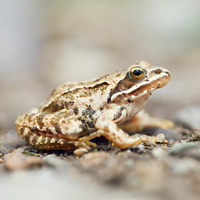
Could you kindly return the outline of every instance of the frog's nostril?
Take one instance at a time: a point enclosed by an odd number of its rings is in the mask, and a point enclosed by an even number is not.
[[[171,76],[171,74],[167,71],[164,72],[169,76]]]
[[[155,72],[155,74],[159,74],[163,72],[162,71],[161,69],[156,69]]]

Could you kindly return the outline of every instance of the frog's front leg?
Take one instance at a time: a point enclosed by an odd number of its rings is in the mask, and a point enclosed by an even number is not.
[[[122,108],[118,108],[121,110],[120,117],[116,119],[116,113],[120,113],[113,109],[109,109],[100,115],[100,117],[96,120],[95,124],[95,128],[99,129],[98,130],[96,134],[98,136],[102,135],[103,136],[109,140],[116,146],[122,149],[123,149],[133,146],[131,145],[136,145],[141,143],[142,142],[146,142],[148,141],[153,143],[167,141],[163,138],[156,137],[152,136],[140,135],[135,135],[131,136],[118,127],[116,123],[124,118],[126,118],[127,112],[127,110],[126,109],[121,107]]]
[[[168,120],[164,119],[156,118],[151,116],[144,110],[142,110],[129,121],[119,126],[125,131],[128,132],[140,131],[147,127],[157,127],[165,129],[169,128],[173,128],[174,127],[174,123]]]

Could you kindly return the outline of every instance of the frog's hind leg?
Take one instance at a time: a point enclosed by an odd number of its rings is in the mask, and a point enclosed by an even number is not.
[[[84,127],[80,120],[76,119],[78,118],[72,114],[70,115],[64,110],[59,111],[55,113],[38,113],[37,110],[32,110],[31,112],[25,115],[19,116],[15,123],[18,134],[30,144],[38,149],[74,149],[78,148],[83,147],[90,150],[90,145],[95,145],[88,141],[87,144],[77,140],[80,136],[84,129]]]
[[[127,132],[140,131],[147,127],[157,127],[165,129],[169,128],[173,128],[174,124],[173,122],[169,121],[169,120],[152,117],[145,111],[143,110],[141,111],[129,121],[119,126],[123,129],[123,130]]]
[[[116,147],[123,149],[127,148],[131,146],[139,144],[143,142],[150,142],[154,144],[157,142],[160,142],[167,143],[167,139],[166,141],[165,138],[163,134],[160,134],[155,137],[154,136],[150,136],[137,134],[130,136],[124,132],[120,131],[119,130],[114,133],[108,132],[109,131],[98,130],[98,131],[88,136],[83,137],[78,140],[81,141],[85,143],[88,143],[90,139],[91,140],[97,137],[103,136],[113,143]]]
[[[25,128],[23,131],[22,136],[27,142],[35,148],[37,149],[44,150],[64,150],[68,149],[69,150],[71,149],[84,148],[88,150],[91,150],[90,145],[94,145],[94,144],[89,142],[89,140],[87,143],[80,141],[70,141],[66,139],[62,138],[58,138],[46,136],[39,135],[38,133],[32,132],[29,128]]]
[[[70,140],[77,140],[77,137],[78,139],[80,133],[82,133],[84,129],[83,125],[80,120],[78,120],[76,116],[72,114],[68,114],[66,110],[62,110],[54,113],[34,113],[34,110],[29,113],[18,117],[15,123],[18,134],[23,138],[23,129],[25,128],[29,128],[32,132],[38,133],[39,135],[58,138],[64,138]]]

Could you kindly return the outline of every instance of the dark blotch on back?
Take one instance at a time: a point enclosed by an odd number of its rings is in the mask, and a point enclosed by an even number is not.
[[[90,104],[86,109],[82,111],[82,116],[89,116],[87,117],[92,118],[92,115],[95,114],[96,111],[94,110],[93,109]]]
[[[42,112],[49,113],[53,113],[60,110],[65,109],[67,109],[73,106],[74,102],[75,101],[69,100],[71,101],[67,101],[61,100],[62,101],[56,100],[58,101],[53,102],[47,107],[45,107],[42,111]]]
[[[79,112],[79,110],[76,106],[73,110],[73,111],[77,116]]]
[[[91,106],[90,104],[88,107],[88,111],[89,110],[91,114],[95,114],[96,112]]]
[[[79,118],[79,119],[85,127],[87,130],[88,126],[90,128],[94,128],[93,117],[92,115],[96,113],[95,109],[94,111],[93,109],[90,104],[86,109],[82,111],[82,117]]]
[[[66,102],[62,103],[63,107],[60,109],[66,108],[64,109],[68,109],[73,106],[74,102],[75,101],[68,101],[70,102],[64,101]]]

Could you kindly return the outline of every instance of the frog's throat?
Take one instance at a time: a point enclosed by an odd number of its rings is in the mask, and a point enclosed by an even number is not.
[[[161,74],[163,75],[155,75],[151,77],[136,85],[134,85],[129,89],[128,90],[115,93],[110,97],[110,101],[112,102],[120,96],[122,95],[125,96],[131,96],[135,98],[133,99],[137,99],[150,93],[159,88],[161,88],[165,86],[169,81],[171,78],[171,76],[169,72],[167,71],[165,71]]]

